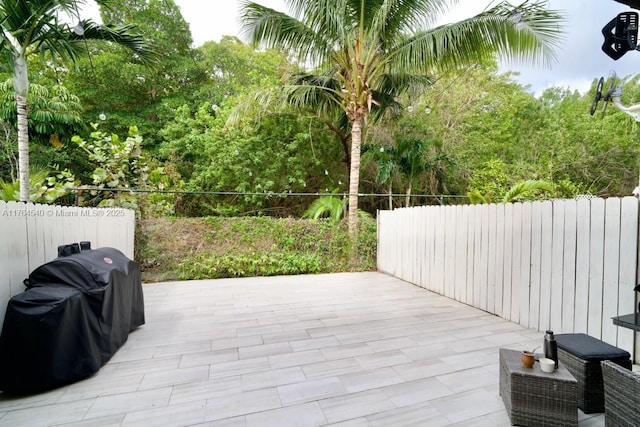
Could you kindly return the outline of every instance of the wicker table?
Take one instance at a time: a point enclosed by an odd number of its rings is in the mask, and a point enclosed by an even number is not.
[[[500,349],[500,392],[512,424],[526,426],[578,426],[577,383],[575,379],[562,365],[552,373],[546,373],[541,370],[537,362],[532,369],[524,368],[521,363],[521,352],[507,349]]]

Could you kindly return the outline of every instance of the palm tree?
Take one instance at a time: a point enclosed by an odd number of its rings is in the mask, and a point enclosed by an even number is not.
[[[393,209],[393,202],[392,197],[394,180],[399,177],[403,178],[405,187],[405,207],[409,207],[414,184],[427,174],[426,180],[433,194],[438,187],[444,187],[444,179],[446,171],[446,166],[453,163],[451,158],[439,150],[438,144],[434,141],[428,141],[417,138],[404,138],[399,138],[395,146],[377,146],[370,144],[364,144],[362,149],[363,161],[372,161],[376,163],[378,171],[376,179],[381,184],[388,184],[389,211]]]
[[[364,126],[370,114],[379,115],[387,108],[397,106],[393,101],[401,94],[429,83],[429,76],[441,71],[482,61],[497,54],[502,58],[549,62],[554,59],[553,49],[560,39],[560,14],[546,9],[546,1],[528,0],[516,8],[507,3],[501,3],[471,18],[455,23],[433,27],[452,0],[286,0],[291,16],[246,0],[240,8],[244,32],[254,44],[285,50],[301,63],[316,67],[316,72],[294,77],[284,88],[288,102],[298,106],[314,106],[320,114],[340,108],[348,118],[351,135],[349,198],[349,229],[353,238],[357,238],[357,213],[361,146]]]
[[[29,154],[28,109],[27,97],[29,90],[29,80],[27,59],[34,54],[49,55],[53,59],[58,57],[75,61],[77,53],[82,51],[86,46],[85,41],[91,39],[111,41],[132,49],[140,60],[149,60],[154,55],[143,39],[133,34],[130,26],[116,26],[101,25],[89,20],[80,21],[73,28],[63,21],[64,17],[78,17],[78,10],[86,2],[82,0],[0,0],[0,49],[13,73],[13,83],[17,107],[18,144],[20,192],[20,201],[29,201]],[[100,6],[108,5],[108,0],[95,0]]]

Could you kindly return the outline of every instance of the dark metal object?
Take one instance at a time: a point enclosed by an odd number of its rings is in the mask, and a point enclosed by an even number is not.
[[[602,46],[603,52],[613,59],[618,61],[626,52],[637,49],[638,23],[638,13],[632,11],[619,14],[607,24],[603,27],[602,32],[605,40]]]
[[[621,3],[636,9],[640,9],[640,0],[614,0],[617,1],[619,3]]]
[[[545,357],[554,360],[556,370],[558,367],[558,358],[557,343],[555,339],[553,331],[547,330],[544,338],[544,342],[543,349]]]

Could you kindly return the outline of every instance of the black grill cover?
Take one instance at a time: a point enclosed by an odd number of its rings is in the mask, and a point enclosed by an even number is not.
[[[12,392],[31,392],[44,390],[72,382],[97,372],[127,340],[129,332],[144,324],[144,306],[139,266],[115,248],[100,248],[58,258],[34,270],[25,282],[28,290],[11,298],[8,305],[0,341],[0,390]]]

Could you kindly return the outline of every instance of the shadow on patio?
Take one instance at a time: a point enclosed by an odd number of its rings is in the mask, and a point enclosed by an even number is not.
[[[270,277],[150,284],[144,285],[147,324],[130,334],[128,341],[96,375],[80,382],[42,394],[18,398],[0,394],[0,426],[116,426],[125,425],[156,426],[316,426],[338,424],[342,426],[510,426],[501,397],[498,393],[498,348],[529,349],[542,345],[542,334],[378,272],[302,276]],[[586,416],[579,412],[580,426],[604,426],[604,415]]]

